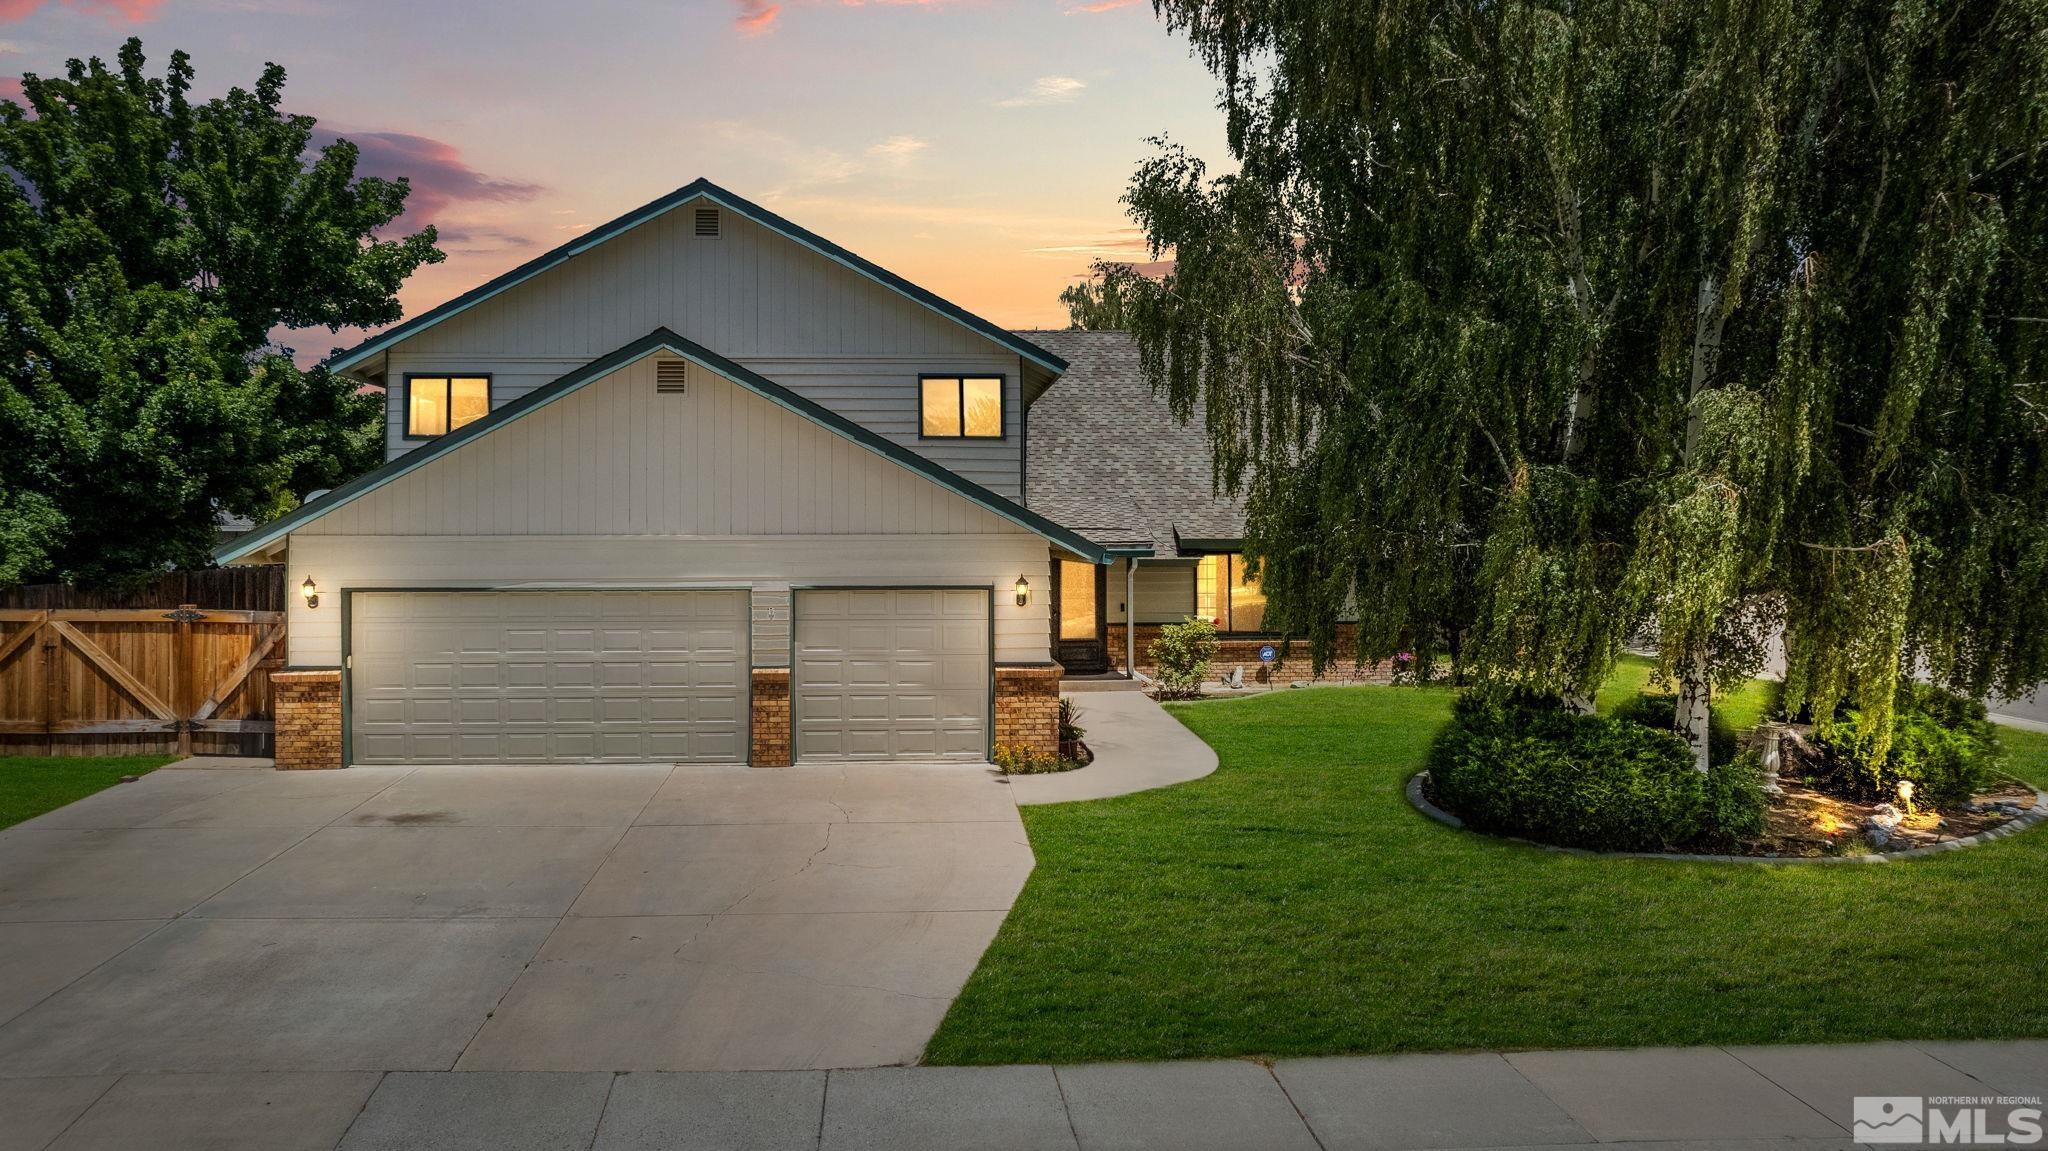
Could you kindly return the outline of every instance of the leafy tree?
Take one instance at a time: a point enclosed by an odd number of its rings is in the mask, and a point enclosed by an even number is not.
[[[403,211],[407,182],[355,177],[356,149],[344,141],[307,155],[314,119],[280,112],[284,71],[269,64],[254,88],[195,105],[188,98],[194,71],[180,52],[160,79],[145,77],[141,43],[131,38],[111,70],[98,59],[68,62],[64,78],[23,77],[28,108],[0,101],[0,217],[0,582],[52,577],[99,583],[174,565],[204,565],[221,511],[264,518],[285,510],[308,489],[333,485],[377,462],[380,403],[322,369],[301,372],[269,334],[280,326],[379,326],[399,318],[395,290],[418,265],[440,260],[432,229],[392,241],[374,235]]]
[[[1097,274],[1084,281],[1069,286],[1061,291],[1059,299],[1070,311],[1070,329],[1095,331],[1124,329],[1127,325],[1122,278]]]
[[[1654,625],[1663,671],[1680,685],[1676,722],[1705,770],[1710,692],[1752,672],[1782,621],[1790,655],[1789,704],[1829,713],[1844,700],[1887,718],[1900,668],[1917,664],[1965,691],[2023,689],[2048,673],[2048,398],[2038,380],[2048,238],[2041,167],[2048,144],[2048,4],[2040,0],[1710,0],[1688,5],[1649,0],[1155,0],[1219,78],[1236,173],[1217,179],[1169,143],[1138,170],[1126,199],[1156,252],[1175,251],[1173,275],[1156,285],[1109,265],[1149,373],[1181,414],[1205,414],[1222,486],[1248,490],[1248,535],[1274,619],[1330,658],[1338,613],[1355,604],[1364,660],[1413,645],[1420,659],[1589,698],[1629,636]]]

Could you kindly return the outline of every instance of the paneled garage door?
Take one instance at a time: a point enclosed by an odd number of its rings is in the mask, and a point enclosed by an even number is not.
[[[795,598],[793,693],[796,759],[800,762],[864,760],[987,760],[991,678],[988,591],[971,589],[848,589],[798,591]]]
[[[614,591],[446,592],[354,592],[351,597],[350,741],[356,763],[569,762],[742,762],[746,756],[747,707],[746,593],[729,591]]]

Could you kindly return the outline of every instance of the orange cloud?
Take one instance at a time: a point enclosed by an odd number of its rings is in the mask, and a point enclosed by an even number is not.
[[[130,23],[144,23],[153,18],[165,0],[61,0],[64,6],[103,16],[115,22]],[[45,6],[48,0],[0,0],[0,23],[14,23],[25,19]]]
[[[1097,14],[1136,5],[1146,0],[1093,0],[1093,2],[1087,3],[1068,9],[1069,13]]]
[[[739,12],[735,20],[736,27],[746,36],[759,36],[771,31],[780,14],[781,5],[763,0],[737,0]]]

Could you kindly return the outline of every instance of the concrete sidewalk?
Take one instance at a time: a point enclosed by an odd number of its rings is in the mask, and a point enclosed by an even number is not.
[[[1069,772],[1005,777],[1018,804],[1029,805],[1099,799],[1183,783],[1210,775],[1219,764],[1215,751],[1164,710],[1156,701],[1137,691],[1088,692],[1075,697],[1079,723],[1086,731],[1085,741],[1096,757],[1089,766]]]
[[[476,1149],[480,1151],[637,1151],[641,1149],[1015,1149],[1225,1151],[1556,1147],[1593,1144],[1677,1150],[1850,1148],[1856,1096],[1932,1096],[1952,1111],[1955,1098],[2001,1097],[1990,1130],[1998,1132],[2012,1098],[2048,1096],[2048,1041],[1391,1056],[1286,1060],[1271,1067],[1247,1061],[970,1068],[899,1067],[828,1072],[574,1073],[533,1072],[156,1074],[0,1080],[0,1150],[75,1151],[90,1148],[247,1148],[267,1150]]]

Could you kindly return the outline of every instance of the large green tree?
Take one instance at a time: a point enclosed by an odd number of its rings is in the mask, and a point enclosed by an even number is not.
[[[23,77],[27,108],[0,101],[0,106],[0,342],[0,583],[42,577],[100,583],[173,565],[204,565],[222,512],[264,518],[286,509],[309,489],[334,485],[377,461],[380,403],[322,369],[301,371],[271,334],[281,328],[376,326],[399,318],[395,290],[418,265],[440,260],[432,229],[394,240],[376,236],[403,211],[407,182],[355,177],[357,150],[343,141],[308,154],[314,119],[280,111],[285,72],[270,64],[253,88],[197,104],[188,99],[194,70],[179,52],[161,77],[147,77],[141,44],[130,39],[112,69],[97,60],[69,62],[63,78]]]
[[[2048,213],[2041,202],[2048,123],[2048,0],[1592,0],[1154,0],[1220,78],[1235,173],[1218,178],[1170,144],[1140,167],[1126,201],[1173,273],[1157,285],[1109,266],[1148,371],[1179,411],[1205,414],[1222,486],[1248,489],[1248,536],[1275,619],[1329,659],[1340,614],[1356,610],[1365,660],[1412,645],[1422,660],[1589,697],[1628,638],[1653,627],[1665,670],[1680,686],[1679,726],[1704,764],[1711,690],[1752,672],[1781,624],[1788,644],[1791,704],[1826,709],[1850,699],[1883,720],[1902,666],[1970,691],[2021,689],[2048,674],[2048,397],[2039,381]]]

